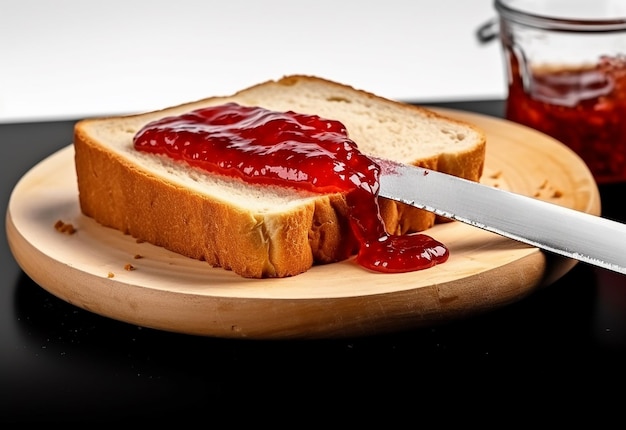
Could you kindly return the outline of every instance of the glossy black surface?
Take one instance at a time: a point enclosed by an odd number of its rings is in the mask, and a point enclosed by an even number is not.
[[[218,417],[228,414],[229,425],[253,419],[255,423],[284,421],[297,411],[296,428],[318,417],[327,422],[336,422],[338,410],[354,424],[375,414],[384,416],[389,426],[396,417],[408,417],[415,424],[436,419],[442,424],[459,417],[460,406],[472,405],[472,414],[462,416],[463,422],[493,420],[495,411],[516,419],[544,411],[560,420],[590,413],[598,419],[621,413],[626,381],[626,277],[580,263],[558,282],[512,305],[454,323],[390,335],[338,340],[294,341],[243,341],[195,337],[141,328],[94,315],[55,298],[33,282],[14,262],[3,228],[0,249],[2,284],[0,288],[0,421],[96,421],[151,422],[200,420],[205,427],[222,421]],[[73,121],[0,125],[1,198],[4,212],[12,189],[21,176],[36,163],[71,142]],[[624,205],[625,183],[600,187],[604,216],[626,222]],[[499,101],[438,103],[442,106],[501,116],[503,104]],[[261,406],[253,415],[251,406]]]

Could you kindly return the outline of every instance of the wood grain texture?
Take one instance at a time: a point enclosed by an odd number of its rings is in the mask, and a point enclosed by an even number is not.
[[[322,338],[357,336],[428,326],[469,316],[512,303],[553,282],[573,267],[575,261],[547,255],[537,249],[458,222],[437,225],[427,233],[449,246],[451,256],[447,263],[426,270],[403,274],[384,274],[368,272],[350,260],[314,268],[303,274],[286,279],[244,279],[230,272],[184,257],[103,227],[81,214],[78,205],[72,146],[68,146],[35,166],[17,184],[11,196],[6,218],[7,237],[16,261],[32,279],[52,294],[80,308],[121,321],[162,330],[215,337],[267,339]],[[488,116],[444,109],[435,109],[449,116],[472,122],[485,130],[487,137],[487,160],[482,182],[596,215],[600,214],[599,192],[591,174],[579,157],[559,142],[528,128]],[[60,233],[54,226],[59,220],[76,228],[75,234]]]

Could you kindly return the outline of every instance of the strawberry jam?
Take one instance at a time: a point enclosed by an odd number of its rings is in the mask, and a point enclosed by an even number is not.
[[[585,161],[598,183],[622,182],[626,179],[626,57],[602,57],[597,64],[586,67],[564,69],[547,67],[530,71],[525,75],[516,57],[510,56],[511,77],[506,115],[508,119],[529,126],[547,134],[569,146]]]
[[[258,107],[246,107],[232,103],[195,110],[179,116],[167,117],[148,124],[134,137],[134,145],[137,150],[168,156],[212,173],[240,178],[249,183],[282,185],[320,193],[345,192],[352,230],[359,243],[357,262],[364,267],[379,272],[405,272],[424,269],[447,260],[449,253],[444,245],[424,234],[414,234],[401,236],[388,234],[379,213],[378,196],[380,166],[359,151],[355,142],[348,137],[346,128],[341,122],[293,112],[277,112]]]

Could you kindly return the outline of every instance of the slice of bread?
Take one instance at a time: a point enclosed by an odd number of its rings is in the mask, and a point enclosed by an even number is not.
[[[230,102],[284,112],[292,111],[340,121],[346,126],[349,136],[365,154],[429,168],[475,181],[480,179],[484,164],[486,140],[485,134],[475,126],[438,115],[427,109],[386,99],[349,86],[312,76],[294,75],[256,85],[229,96],[213,97],[158,111],[129,116],[85,119],[75,125],[74,142],[80,206],[83,213],[105,226],[111,227],[142,240],[251,278],[294,276],[307,270],[314,264],[331,263],[348,258],[357,250],[347,218],[347,207],[343,195],[306,192],[286,187],[249,185],[238,179],[206,173],[183,163],[140,152],[133,148],[133,136],[147,123],[167,116],[178,115],[198,108]],[[437,222],[433,214],[380,198],[381,215],[390,234],[401,234],[426,230]]]

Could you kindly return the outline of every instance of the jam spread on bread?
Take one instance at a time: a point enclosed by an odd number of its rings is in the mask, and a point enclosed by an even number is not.
[[[364,267],[374,271],[392,273],[424,269],[446,261],[449,255],[448,249],[441,243],[424,234],[394,235],[388,234],[379,213],[378,198],[380,167],[372,160],[360,152],[355,142],[349,138],[345,127],[341,122],[293,112],[277,112],[258,107],[250,107],[232,103],[198,109],[178,116],[166,117],[146,125],[135,135],[134,145],[137,150],[167,156],[212,173],[240,178],[249,183],[288,186],[320,193],[346,193],[352,231],[359,243],[357,262]]]

